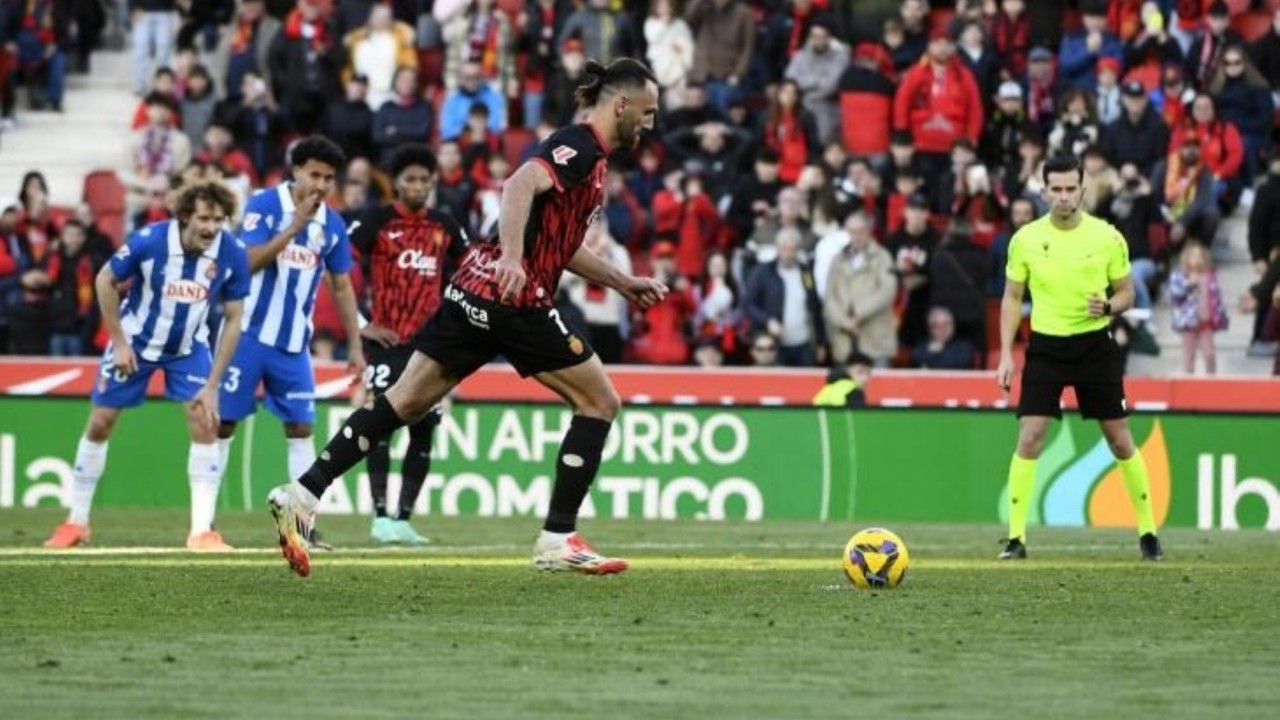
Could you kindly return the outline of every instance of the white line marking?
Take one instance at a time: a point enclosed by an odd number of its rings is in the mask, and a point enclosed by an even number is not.
[[[77,367],[56,374],[12,386],[5,393],[12,395],[43,395],[56,388],[80,377],[83,371]]]
[[[830,441],[826,410],[820,410],[818,414],[818,423],[822,469],[821,495],[819,513],[821,522],[828,522],[831,488],[831,478]]]

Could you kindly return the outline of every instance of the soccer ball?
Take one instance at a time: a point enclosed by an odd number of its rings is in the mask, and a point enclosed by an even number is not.
[[[843,565],[846,574],[856,587],[861,589],[895,587],[905,578],[909,563],[909,554],[906,546],[896,534],[884,528],[868,528],[855,533],[844,548]]]

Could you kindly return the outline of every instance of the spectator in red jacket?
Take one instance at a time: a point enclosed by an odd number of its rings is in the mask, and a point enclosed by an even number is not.
[[[666,187],[654,196],[654,229],[657,237],[671,243],[673,247],[674,270],[683,277],[696,278],[701,272],[706,253],[720,245],[722,222],[714,203],[704,190],[704,169],[699,161],[691,159],[683,170],[677,170],[669,174]]]
[[[1026,0],[1002,0],[1001,9],[992,21],[991,35],[1003,69],[1014,77],[1019,77],[1026,71],[1027,57],[1030,46],[1030,21],[1025,12],[1026,8]]]
[[[778,152],[780,159],[779,177],[785,184],[794,184],[806,164],[817,161],[821,153],[821,145],[812,113],[800,105],[801,92],[798,84],[789,78],[780,84],[769,112],[769,116],[764,129],[764,145]]]
[[[1229,211],[1234,205],[1241,189],[1240,177],[1244,156],[1244,145],[1238,129],[1231,123],[1218,118],[1217,101],[1209,93],[1200,93],[1193,101],[1188,125],[1195,130],[1200,142],[1201,154],[1204,165],[1212,175],[1215,198]]]
[[[976,144],[982,129],[983,119],[983,102],[972,74],[956,56],[953,42],[945,30],[935,30],[924,59],[905,73],[895,98],[894,111],[894,130],[911,130],[916,151],[935,176],[947,168],[951,149],[957,140],[966,140]]]
[[[890,142],[891,122],[895,86],[889,75],[892,71],[891,61],[882,46],[864,41],[855,48],[853,60],[840,79],[838,88],[841,136],[845,148],[858,155],[872,157],[887,154]]]
[[[689,318],[697,311],[689,291],[690,282],[676,270],[676,248],[671,242],[661,241],[654,245],[652,259],[652,273],[654,277],[665,282],[672,289],[662,301],[652,306],[637,316],[633,328],[632,354],[635,361],[647,364],[668,365],[686,364],[690,355],[690,344],[686,329]]]

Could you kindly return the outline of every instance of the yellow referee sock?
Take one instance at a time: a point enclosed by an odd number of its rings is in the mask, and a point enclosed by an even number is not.
[[[1126,460],[1118,460],[1118,464],[1121,469],[1126,489],[1137,517],[1139,534],[1156,533],[1156,528],[1150,495],[1150,488],[1146,464],[1144,459],[1140,452],[1136,452]]]
[[[1015,453],[1012,458],[1008,475],[1009,519],[1009,539],[1019,539],[1025,544],[1026,526],[1034,487],[1036,460],[1022,458]]]

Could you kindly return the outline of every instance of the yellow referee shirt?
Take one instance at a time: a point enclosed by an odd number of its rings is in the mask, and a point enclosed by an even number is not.
[[[1131,272],[1127,244],[1121,233],[1106,221],[1082,212],[1079,224],[1070,230],[1061,230],[1053,225],[1048,214],[1020,228],[1010,242],[1006,275],[1009,280],[1028,285],[1032,298],[1031,328],[1034,332],[1054,336],[1071,336],[1109,327],[1110,318],[1089,316],[1087,305],[1089,296],[1095,294],[1105,298],[1111,282],[1128,276]]]

